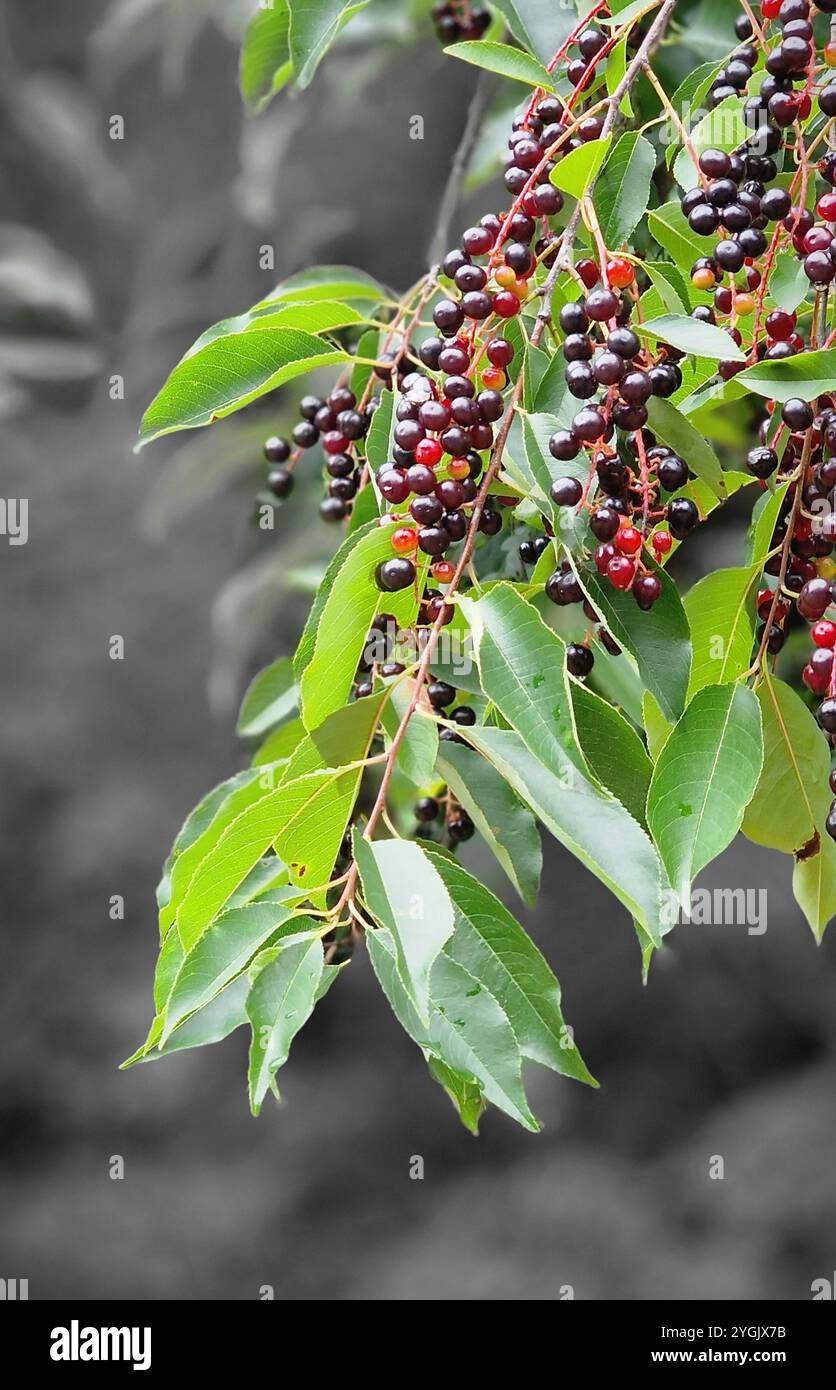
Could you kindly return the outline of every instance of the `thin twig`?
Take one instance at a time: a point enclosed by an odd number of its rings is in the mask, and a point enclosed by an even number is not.
[[[480,73],[468,110],[465,127],[454,156],[442,199],[435,228],[428,252],[428,263],[434,267],[438,265],[448,245],[451,223],[458,206],[469,162],[476,144],[487,109],[496,87],[496,75],[483,68]]]

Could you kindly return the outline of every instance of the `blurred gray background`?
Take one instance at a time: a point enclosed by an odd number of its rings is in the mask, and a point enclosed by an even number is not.
[[[280,100],[257,122],[243,118],[236,89],[237,15],[228,0],[8,1],[0,17],[0,362],[4,495],[30,499],[30,541],[14,548],[0,537],[2,653],[3,994],[0,1278],[28,1278],[31,1298],[255,1299],[265,1284],[281,1299],[555,1299],[570,1285],[577,1299],[802,1299],[836,1267],[836,1008],[834,938],[818,949],[789,893],[790,864],[741,842],[715,865],[707,885],[768,889],[768,931],[756,937],[742,927],[682,926],[643,989],[631,923],[597,883],[551,841],[541,904],[525,919],[562,980],[566,1015],[602,1088],[598,1093],[532,1069],[529,1092],[545,1133],[534,1138],[492,1111],[478,1141],[465,1133],[358,958],[297,1041],[282,1087],[284,1103],[250,1119],[244,1086],[245,1039],[118,1073],[118,1063],[145,1037],[156,948],[154,889],[159,867],[184,815],[204,791],[240,764],[232,733],[236,701],[254,668],[295,643],[310,597],[297,586],[335,539],[315,518],[317,483],[300,488],[271,537],[251,526],[261,437],[291,413],[297,390],[215,430],[130,452],[140,413],[170,366],[206,324],[255,302],[282,275],[315,262],[354,262],[401,289],[421,272],[437,206],[473,86],[468,69],[452,72],[429,31],[416,49],[400,42],[396,15],[329,58],[308,93]],[[712,527],[710,563],[735,563],[738,530]],[[411,114],[425,115],[425,141],[407,139]],[[276,271],[259,270],[259,247],[275,246]],[[110,895],[125,896],[125,921],[109,920]],[[124,1157],[125,1180],[109,1178],[110,1156]],[[125,639],[124,661],[107,656],[113,634]],[[424,1157],[424,1181],[409,1179],[411,1156]],[[488,860],[475,860],[480,873],[504,893]],[[712,1156],[724,1158],[724,1180],[709,1179]],[[124,117],[124,140],[110,139],[112,116]],[[113,376],[124,378],[124,400],[110,399]],[[495,205],[481,189],[473,212]]]

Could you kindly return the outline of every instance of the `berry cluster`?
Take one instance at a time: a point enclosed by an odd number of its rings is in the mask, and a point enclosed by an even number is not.
[[[351,500],[356,495],[361,477],[361,470],[354,452],[355,447],[367,434],[377,402],[369,401],[359,408],[355,394],[346,385],[338,385],[326,399],[311,395],[305,396],[299,404],[300,419],[292,433],[293,450],[289,440],[278,436],[268,439],[264,446],[264,454],[269,463],[279,465],[270,469],[267,480],[268,489],[279,499],[287,499],[293,488],[293,466],[302,452],[320,443],[326,459],[326,470],[329,478],[328,493],[321,505],[320,512],[324,520],[339,521],[346,517]]]
[[[476,40],[482,37],[491,24],[491,16],[489,10],[483,5],[472,4],[467,0],[448,0],[447,3],[435,3],[432,7],[431,14],[438,37],[445,45],[464,40]]]

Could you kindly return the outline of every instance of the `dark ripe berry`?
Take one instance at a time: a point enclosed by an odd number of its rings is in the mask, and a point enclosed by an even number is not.
[[[434,798],[429,796],[425,796],[418,799],[414,807],[414,814],[417,819],[422,822],[431,822],[437,819],[439,812],[439,802]]]
[[[606,45],[607,40],[603,33],[597,28],[590,26],[581,33],[576,41],[580,54],[589,63]]]
[[[752,66],[741,57],[732,57],[726,67],[726,76],[729,84],[740,91],[744,89],[752,75]]]
[[[600,278],[600,272],[597,263],[591,259],[585,258],[578,261],[575,268],[577,272],[587,289],[592,289],[598,282]]]
[[[706,191],[706,197],[711,205],[715,208],[724,208],[733,202],[737,195],[737,188],[732,179],[723,178],[711,183]]]
[[[806,257],[804,264],[804,270],[807,277],[813,284],[822,285],[831,283],[836,275],[836,266],[828,251],[815,251]]]
[[[548,579],[545,586],[545,591],[548,598],[558,606],[568,606],[583,601],[583,593],[575,577],[572,572],[556,571]]]
[[[563,354],[567,362],[578,361],[588,361],[592,359],[594,350],[592,342],[585,334],[570,334],[565,339],[563,345]]]
[[[607,348],[628,361],[636,357],[641,350],[641,344],[637,335],[631,330],[625,327],[620,327],[613,330],[609,335],[607,341]]]
[[[778,91],[771,96],[768,103],[769,115],[779,127],[786,128],[792,125],[797,115],[797,108],[794,96],[789,93]]]
[[[471,439],[463,428],[454,425],[447,429],[441,436],[441,443],[445,453],[453,457],[463,457],[469,450],[471,446]]]
[[[476,714],[473,708],[465,705],[461,705],[452,711],[451,717],[454,722],[463,727],[470,727],[476,725]]]
[[[475,828],[471,818],[462,810],[461,810],[449,818],[446,824],[447,833],[452,841],[459,843],[469,841],[475,833]]]
[[[450,424],[451,418],[450,408],[441,401],[432,400],[424,403],[419,410],[419,417],[421,425],[427,430],[433,432],[440,432]]]
[[[831,734],[836,733],[836,699],[832,698],[828,698],[822,703],[817,712],[817,718],[820,725],[827,733]]]
[[[799,614],[808,621],[813,622],[820,620],[831,602],[831,592],[829,582],[822,578],[814,578],[807,581],[803,586],[797,598],[797,606]]]
[[[502,516],[500,512],[487,507],[482,513],[478,525],[478,530],[482,533],[489,536],[493,536],[499,533],[502,528]]]
[[[338,386],[333,390],[328,399],[328,403],[332,410],[337,414],[341,411],[346,410],[353,410],[357,403],[356,397],[354,393],[350,388],[343,386]]]
[[[594,656],[590,649],[580,644],[572,643],[566,647],[566,665],[570,674],[581,679],[585,678],[592,670],[594,663]]]
[[[818,99],[820,109],[824,115],[830,118],[836,115],[836,81],[831,81],[821,90]]]
[[[451,404],[451,414],[456,424],[464,428],[468,428],[480,422],[482,418],[480,409],[475,400],[464,396],[460,396],[454,399]]]
[[[661,596],[662,588],[661,582],[657,576],[652,574],[641,574],[635,580],[633,586],[633,594],[637,604],[642,611],[649,611]]]
[[[580,442],[570,430],[560,430],[551,436],[549,443],[549,451],[555,460],[563,462],[575,459],[580,451]]]
[[[317,413],[326,404],[321,398],[311,395],[307,395],[301,399],[299,406],[299,413],[302,418],[312,422]]]
[[[347,478],[353,473],[355,465],[354,459],[349,454],[336,454],[328,456],[326,460],[326,471],[331,478]]]
[[[432,556],[442,556],[451,543],[449,535],[444,527],[432,526],[422,528],[418,534],[418,543],[421,550],[425,553]]]
[[[564,197],[560,190],[550,183],[544,183],[534,188],[533,197],[535,208],[538,214],[544,216],[551,216],[561,211],[564,203]]]
[[[438,370],[440,354],[444,347],[444,341],[438,338],[428,338],[421,345],[419,349],[419,356],[424,365],[430,370]]]
[[[525,540],[520,543],[519,550],[520,560],[524,565],[529,566],[534,565],[539,557],[533,541],[529,540]]]
[[[746,207],[739,203],[732,203],[723,209],[721,221],[723,227],[730,232],[739,233],[749,228],[752,223],[752,215]]]
[[[832,839],[836,840],[836,805],[832,805],[829,811],[825,823],[825,828],[827,833]]]
[[[731,159],[728,153],[715,149],[705,149],[699,157],[700,170],[710,179],[725,178],[731,169]]]
[[[682,498],[674,498],[668,505],[666,511],[668,527],[675,539],[683,540],[695,530],[699,522],[699,515],[697,507],[690,499]]]
[[[463,251],[469,256],[485,255],[494,244],[494,236],[489,228],[479,226],[469,228],[464,232],[461,240]],[[520,163],[516,158],[515,150],[515,162]]]
[[[800,399],[793,398],[784,403],[781,414],[785,425],[794,432],[800,433],[809,429],[813,425],[814,413],[809,403]]]
[[[532,265],[532,255],[528,246],[521,242],[512,242],[506,247],[504,258],[506,264],[518,275],[525,275]]]
[[[524,212],[516,212],[510,221],[508,228],[508,238],[513,242],[529,243],[533,237],[536,229],[535,220]],[[555,187],[554,192],[559,192]]]
[[[456,697],[456,691],[450,684],[442,680],[432,680],[427,688],[427,696],[433,708],[441,710],[452,704]]]
[[[433,319],[436,326],[444,336],[451,336],[458,331],[464,321],[464,313],[459,303],[449,299],[443,299],[438,302],[433,312]]]
[[[682,386],[682,373],[678,367],[669,363],[661,363],[651,368],[648,374],[653,395],[663,398],[669,398]]]
[[[648,423],[648,413],[645,405],[629,405],[622,401],[616,401],[612,413],[613,424],[625,431],[631,432],[641,429]]]
[[[466,371],[469,363],[468,354],[459,346],[452,344],[443,348],[438,358],[438,368],[447,374],[460,375]]]
[[[597,383],[607,386],[618,384],[624,376],[626,369],[624,359],[614,352],[608,350],[598,354],[593,363],[594,377]]]
[[[474,397],[475,389],[473,382],[464,375],[454,375],[446,378],[443,384],[444,396],[451,401],[459,397]]]
[[[736,273],[743,268],[745,255],[742,245],[738,239],[729,238],[720,242],[716,247],[715,256],[719,266],[725,271]]]
[[[718,211],[707,203],[701,202],[698,206],[694,207],[688,217],[689,226],[696,235],[706,237],[711,235],[719,228],[720,220]]]
[[[795,330],[797,319],[796,314],[777,309],[769,314],[765,321],[766,330],[770,338],[775,341],[788,341],[791,337]]]
[[[614,318],[619,306],[619,300],[615,293],[608,289],[602,288],[591,292],[587,297],[584,304],[585,313],[588,318],[597,322],[602,322]]]
[[[695,208],[704,204],[706,200],[705,196],[705,192],[701,184],[686,193],[682,199],[681,208],[684,216],[688,217]]]
[[[572,362],[566,367],[565,378],[570,394],[577,399],[590,399],[597,393],[598,385],[595,372],[589,364],[582,362]]]
[[[446,510],[455,510],[461,506],[465,499],[464,494],[464,486],[462,482],[455,479],[447,479],[438,483],[435,488],[435,496],[441,503]]]
[[[338,498],[344,501],[351,500],[356,494],[358,485],[355,476],[346,477],[333,479],[329,484],[328,491],[329,496]]]
[[[601,460],[597,466],[596,471],[601,489],[610,497],[618,497],[624,489],[626,478],[626,470],[624,464],[617,458]]]
[[[511,343],[502,338],[494,338],[487,345],[486,354],[491,364],[496,367],[503,368],[507,367],[513,359],[514,349]]]
[[[592,72],[586,75],[588,64],[583,58],[578,58],[568,64],[566,70],[566,77],[573,89],[579,88],[583,90],[590,86],[594,76]]]
[[[401,557],[394,557],[379,564],[375,572],[375,578],[378,588],[385,592],[394,592],[402,590],[414,583],[416,574],[415,565],[408,559]]]
[[[504,410],[504,403],[499,391],[488,389],[480,392],[476,399],[476,404],[481,414],[483,421],[489,423],[497,421],[502,415]]]
[[[335,523],[344,519],[348,510],[346,504],[343,500],[330,496],[323,499],[319,507],[319,511],[321,519],[330,523]]]
[[[747,456],[747,468],[756,478],[765,479],[773,475],[778,466],[778,457],[773,449],[766,447],[758,447],[751,450]]]
[[[466,317],[476,321],[482,321],[489,317],[492,311],[492,300],[490,295],[482,291],[464,293],[461,303],[462,310]]]
[[[274,496],[281,499],[288,497],[293,490],[294,480],[292,472],[286,468],[278,467],[270,470],[267,479],[267,486]]]
[[[589,327],[589,320],[582,304],[578,302],[571,302],[562,306],[559,315],[559,321],[561,329],[565,334],[585,334]]]
[[[363,437],[366,432],[367,425],[363,415],[353,409],[347,409],[340,412],[337,416],[336,425],[339,432],[349,441],[356,441]]]
[[[453,543],[463,539],[467,531],[467,520],[464,514],[460,511],[449,511],[443,514],[443,525]]]
[[[275,463],[284,463],[289,457],[291,452],[289,442],[285,439],[277,436],[273,436],[266,441],[263,447],[264,457],[269,461]]]
[[[632,371],[627,374],[620,383],[619,391],[622,399],[631,405],[644,405],[652,393],[652,386],[646,373],[639,371]]]
[[[406,477],[409,491],[421,495],[428,495],[434,491],[437,483],[436,475],[432,469],[424,465],[414,464],[407,470]]]
[[[293,441],[299,447],[305,449],[312,447],[318,442],[319,436],[319,432],[315,425],[310,421],[306,419],[299,422],[294,428],[292,432]]]
[[[661,486],[668,492],[675,492],[684,487],[688,480],[688,468],[686,463],[676,455],[669,455],[661,460],[658,466],[658,477]]]
[[[576,438],[585,442],[594,442],[602,438],[606,431],[606,422],[600,411],[593,407],[587,407],[576,414],[572,422],[572,432]]]
[[[409,507],[410,516],[422,526],[433,526],[440,522],[444,511],[442,504],[437,497],[430,495],[418,496],[414,498]]]
[[[572,477],[565,477],[556,480],[552,485],[550,491],[553,502],[560,507],[570,507],[577,506],[583,495],[583,489],[580,481]]]
[[[734,25],[736,36],[742,41],[746,41],[751,37],[753,32],[751,23],[748,17],[744,14],[737,17]]]
[[[836,769],[832,769],[830,773],[829,778],[829,785],[831,792],[836,793]]]
[[[619,514],[609,506],[601,506],[594,511],[590,519],[590,529],[597,540],[604,542],[609,541],[615,536],[619,529]]]
[[[465,263],[456,273],[454,278],[456,286],[462,293],[477,291],[483,289],[487,282],[487,275],[485,270],[480,266],[470,263]]]
[[[416,420],[405,419],[401,421],[395,426],[394,437],[398,445],[408,452],[414,451],[415,447],[425,436],[425,431],[422,425]],[[341,450],[334,450],[331,452],[341,452]]]
[[[792,73],[802,72],[810,62],[812,55],[812,46],[802,38],[792,36],[784,39],[780,46],[780,53],[787,70]]]

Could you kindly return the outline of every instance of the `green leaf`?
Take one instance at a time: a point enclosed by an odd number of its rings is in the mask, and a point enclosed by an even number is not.
[[[691,665],[691,645],[688,621],[675,584],[665,572],[651,564],[662,585],[662,593],[653,610],[653,622],[646,622],[647,614],[641,612],[631,594],[618,591],[593,569],[578,570],[578,578],[593,607],[614,639],[634,656],[647,687],[656,698],[663,713],[675,723],[684,710]]]
[[[595,1085],[562,1018],[560,986],[546,961],[522,928],[499,900],[451,858],[428,845],[427,852],[447,888],[455,913],[455,930],[444,951],[494,996],[508,1019],[522,1055],[561,1074]]]
[[[428,1072],[443,1088],[451,1100],[464,1126],[474,1135],[478,1135],[479,1121],[487,1106],[482,1086],[476,1079],[458,1072],[436,1057],[428,1055]]]
[[[788,488],[790,483],[783,483],[771,492],[763,492],[753,510],[751,523],[747,538],[747,559],[753,563],[761,562],[761,566],[773,546],[774,533]]]
[[[808,858],[796,862],[793,874],[793,889],[794,895],[806,918],[817,941],[821,943],[826,927],[836,914],[836,845],[826,833],[822,838],[819,852]],[[826,817],[830,798],[824,795],[821,814],[822,820]]]
[[[355,830],[354,853],[361,879],[366,906],[377,922],[391,932],[395,942],[399,970],[414,1009],[425,1027],[429,1021],[430,969],[453,930],[454,918],[449,896],[435,867],[417,843],[403,840],[368,842]]]
[[[428,1022],[422,1025],[405,989],[398,964],[398,951],[390,931],[383,927],[366,934],[366,945],[375,972],[393,1011],[409,1036],[421,1047],[428,1062],[434,1056],[459,1079],[455,1091],[460,1091],[466,1078],[479,1087],[485,1098],[530,1130],[539,1128],[528,1106],[521,1080],[521,1055],[512,1027],[497,1000],[463,966],[441,953],[432,967],[432,998]],[[431,1072],[449,1092],[447,1071],[441,1075],[431,1066]],[[460,1103],[455,1093],[451,1097],[461,1115]]]
[[[502,14],[515,38],[544,63],[549,62],[574,29],[577,22],[576,14],[571,6],[556,6],[553,0],[493,0],[493,8]]]
[[[653,768],[650,758],[636,731],[623,715],[606,701],[579,682],[567,676],[567,685],[570,695],[577,740],[591,776],[616,797],[642,827],[646,829],[645,806]]]
[[[289,15],[287,0],[274,0],[269,8],[259,8],[253,16],[246,30],[240,57],[239,81],[242,97],[251,111],[257,112],[263,109],[292,76],[292,66],[288,41]]]
[[[743,685],[707,686],[696,694],[662,750],[654,770],[647,803],[648,823],[672,885],[685,905],[690,903],[691,882],[699,872],[731,843],[740,828],[744,812],[755,790],[764,760],[759,707],[753,692]]]
[[[344,26],[368,4],[370,0],[354,0],[354,4],[342,0],[288,0],[290,11],[290,28],[289,43],[296,84],[301,88],[308,87],[320,62]]]
[[[309,304],[318,300],[375,303],[384,298],[384,290],[377,280],[363,271],[342,265],[323,265],[311,267],[287,277],[256,307],[260,309],[282,303],[301,301]]]
[[[617,249],[627,242],[644,215],[649,202],[656,157],[653,147],[643,136],[631,131],[620,138],[606,160],[593,199],[605,244],[608,248]]]
[[[806,298],[811,284],[804,271],[804,264],[795,254],[783,252],[777,254],[769,280],[769,294],[776,305],[787,313],[794,313]]]
[[[358,532],[355,544],[341,548],[342,563],[337,571],[326,576],[327,596],[321,605],[317,605],[317,625],[312,654],[300,677],[301,713],[307,728],[314,728],[332,712],[346,703],[370,626],[379,612],[385,611],[393,615],[401,628],[410,627],[417,613],[418,603],[416,593],[412,588],[393,594],[379,590],[374,577],[377,565],[393,555],[389,528],[372,523],[366,531]]]
[[[751,660],[755,628],[754,614],[757,583],[762,571],[761,563],[754,566],[717,570],[700,580],[685,597],[684,604],[691,628],[693,659],[688,698],[705,687],[735,681],[748,669]]]
[[[180,830],[164,865],[160,882],[157,888],[157,902],[161,913],[171,901],[171,875],[177,860],[205,831],[233,792],[253,781],[256,775],[251,769],[245,769],[226,780],[207,794],[189,814]]]
[[[730,152],[734,150],[751,136],[751,131],[742,118],[743,103],[739,97],[728,97],[718,106],[707,113],[691,132],[690,137],[692,147],[698,156],[706,149],[715,148]],[[688,150],[683,148],[674,162],[674,174],[681,187],[686,191],[693,189],[699,183],[699,176]]]
[[[637,325],[637,330],[641,335],[660,340],[694,356],[725,361],[745,361],[745,355],[726,331],[713,324],[705,323],[691,317],[668,314]]]
[[[826,790],[830,767],[828,747],[815,719],[801,698],[791,687],[764,671],[756,691],[763,717],[764,761],[762,775],[743,821],[743,832],[755,843],[796,855],[800,859],[812,857],[820,851],[823,818],[820,799],[822,787]]]
[[[802,353],[795,357],[780,360],[760,362],[744,370],[736,379],[740,386],[759,395],[782,403],[792,398],[800,398],[806,401],[812,401],[825,392],[832,390],[836,374],[836,348]]]
[[[663,877],[661,863],[648,835],[618,801],[596,787],[565,758],[561,773],[554,774],[535,753],[530,752],[516,732],[476,726],[462,730],[468,741],[484,754],[543,822],[549,831],[600,879],[641,924],[657,945],[661,941]]]
[[[396,764],[417,789],[426,788],[432,780],[439,746],[438,726],[430,711],[419,702],[407,726],[396,756]],[[414,681],[407,677],[395,681],[390,688],[390,698],[383,712],[382,724],[387,737],[387,747],[391,743],[401,723],[414,691]]]
[[[565,193],[573,197],[580,199],[595,180],[603,164],[612,143],[612,137],[608,136],[602,139],[590,141],[571,151],[556,164],[550,176],[551,182]]]
[[[648,749],[652,762],[656,762],[673,729],[673,724],[668,722],[654,697],[649,691],[645,691],[642,698],[642,720],[648,743]]]
[[[445,54],[461,59],[466,62],[501,75],[524,83],[535,88],[541,88],[550,93],[554,92],[553,80],[543,65],[526,52],[502,43],[481,40],[459,42],[445,48]]]
[[[705,242],[692,232],[688,223],[681,210],[681,205],[678,199],[648,213],[648,229],[653,239],[669,253],[678,268],[689,278],[694,262],[705,254]]]
[[[391,440],[393,425],[395,421],[395,390],[386,390],[381,393],[380,404],[374,414],[366,439],[366,457],[372,471],[377,474],[391,458]]]
[[[484,693],[517,732],[527,746],[553,773],[560,774],[568,761],[581,769],[582,761],[575,746],[570,706],[564,684],[565,649],[561,640],[543,621],[538,612],[509,585],[504,583],[496,586],[477,601],[464,600],[462,605],[471,625]]]
[[[295,707],[298,697],[298,690],[295,683],[292,660],[283,656],[258,674],[249,686],[242,703],[237,725],[237,733],[243,737],[260,736],[281,722]]]
[[[337,579],[352,553],[365,537],[378,527],[376,522],[369,522],[362,528],[347,535],[334,555],[319,584],[310,610],[293,660],[294,672],[298,682],[309,664],[314,652],[320,619]]]
[[[350,360],[346,352],[312,334],[297,329],[265,327],[256,322],[243,331],[214,339],[198,350],[186,356],[174,369],[144,415],[140,430],[138,447],[171,432],[207,425],[232,413],[302,373]]]
[[[244,970],[257,951],[282,929],[296,931],[300,929],[289,908],[276,901],[250,904],[221,914],[185,955],[173,982],[164,1012],[165,1016],[161,1042],[165,1043],[179,1024],[192,1014],[210,1004],[217,994]]]
[[[311,940],[307,939],[270,948],[259,957],[253,968],[253,978],[245,1009],[252,1028],[248,1075],[251,1110],[257,1115],[268,1090],[275,1085],[275,1074],[287,1059],[293,1040],[313,1011],[323,971],[323,949],[318,936]]]
[[[258,747],[253,755],[252,766],[256,768],[272,762],[285,764],[301,740],[307,735],[300,717],[296,716],[271,732]]]
[[[630,25],[636,20],[657,7],[661,0],[631,0],[631,3],[613,7],[615,12],[609,16],[599,17],[598,22],[604,26],[621,28],[625,25]]]
[[[490,763],[466,745],[444,742],[441,746],[437,764],[438,772],[470,816],[480,834],[490,848],[524,902],[531,905],[536,901],[542,865],[542,853],[540,837],[533,815]]]
[[[723,499],[726,495],[726,487],[720,463],[712,447],[687,418],[668,400],[658,397],[652,397],[648,402],[648,413],[649,427],[660,441],[670,446],[687,464],[690,470],[708,486],[715,496]]]

